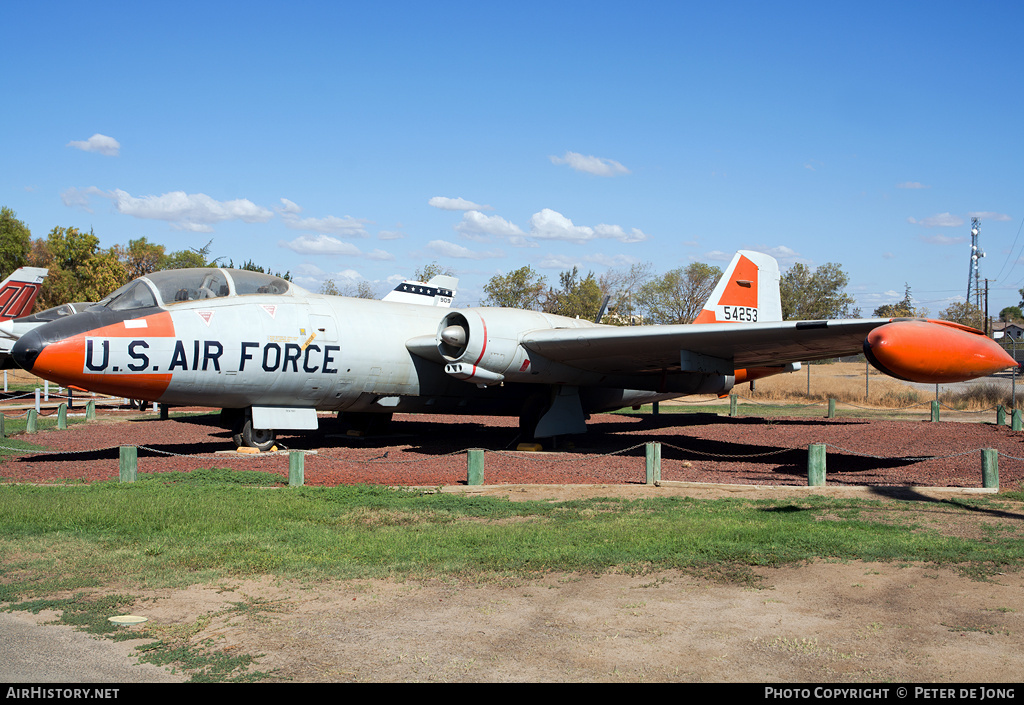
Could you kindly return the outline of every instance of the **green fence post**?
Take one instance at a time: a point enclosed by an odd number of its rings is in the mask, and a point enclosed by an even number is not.
[[[938,422],[940,419],[940,415],[939,402],[933,400],[931,403],[931,422]]]
[[[730,410],[729,414],[731,417],[735,417],[738,415],[737,404],[737,397],[734,393],[729,395],[730,401]]]
[[[5,425],[5,416],[2,414],[0,414],[0,438],[6,438]]]
[[[989,488],[998,489],[999,485],[998,472],[998,451],[995,449],[982,449],[982,472],[983,488]]]
[[[828,403],[828,413],[827,418],[835,418],[835,412],[836,402],[834,398],[829,398]]]
[[[120,446],[119,465],[119,476],[120,482],[135,482],[137,475],[137,447],[133,446]]]
[[[88,421],[95,420],[96,414],[95,400],[89,400],[86,405],[86,420]]]
[[[1005,425],[1005,415],[1006,417],[1005,407],[1002,405],[997,405],[997,413],[996,424],[999,426]]]
[[[469,449],[467,456],[467,485],[482,485],[484,480],[484,451],[481,449]]]
[[[826,473],[826,444],[812,444],[809,446],[808,461],[808,486],[824,486]]]
[[[661,483],[661,442],[648,442],[645,449],[646,463],[646,485],[652,485]]]
[[[37,430],[37,419],[38,415],[35,409],[29,409],[27,412],[26,433],[35,434]]]
[[[1022,424],[1021,411],[1018,409],[1014,409],[1012,413],[1011,423],[1011,427],[1013,431],[1021,431],[1024,424]]]
[[[304,483],[304,461],[305,453],[292,450],[289,454],[289,486],[293,487],[302,486]]]
[[[67,430],[67,403],[61,403],[58,408],[57,425],[58,430]]]

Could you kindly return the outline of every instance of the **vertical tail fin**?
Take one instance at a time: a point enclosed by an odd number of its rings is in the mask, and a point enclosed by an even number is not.
[[[782,321],[781,302],[779,287],[780,275],[778,263],[773,257],[759,252],[741,250],[736,254],[694,323],[738,322],[743,323]]]
[[[437,275],[425,283],[416,281],[406,280],[401,283],[384,297],[383,301],[393,301],[443,307],[450,307],[455,295],[458,282],[457,278],[445,275]]]
[[[44,268],[28,267],[21,267],[0,283],[0,320],[8,320],[27,315],[31,312],[43,281],[48,274],[48,270]]]

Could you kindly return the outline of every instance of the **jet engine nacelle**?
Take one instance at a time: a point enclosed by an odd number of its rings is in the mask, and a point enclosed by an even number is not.
[[[540,312],[506,308],[481,308],[452,311],[440,321],[435,338],[436,351],[445,363],[445,372],[453,377],[482,386],[488,386],[509,382],[547,382],[567,384],[579,383],[588,377],[588,373],[551,362],[520,345],[521,336],[528,332],[542,329],[595,327],[592,322],[550,315]]]
[[[513,369],[513,376],[518,376],[515,371],[522,367],[526,370],[530,367],[528,351],[519,344],[519,334],[523,329],[524,320],[543,315],[533,312],[504,309],[486,309],[482,312],[474,309],[464,309],[448,313],[439,324],[436,338],[437,350],[446,362],[445,371],[455,378],[484,386],[502,383],[507,379],[507,372]],[[527,320],[526,327],[550,327],[543,320],[537,321],[531,326]]]

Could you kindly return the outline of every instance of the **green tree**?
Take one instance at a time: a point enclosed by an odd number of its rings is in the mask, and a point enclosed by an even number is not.
[[[643,285],[638,292],[638,308],[643,314],[645,324],[689,324],[696,318],[709,298],[722,275],[720,267],[694,262],[684,268],[678,268],[670,271],[661,277],[652,280]]]
[[[148,242],[146,236],[135,240],[130,240],[126,246],[116,245],[110,249],[123,265],[128,273],[129,280],[134,279],[164,268],[164,264],[167,258],[164,246]]]
[[[234,265],[233,260],[230,260],[226,268],[235,268],[243,270],[269,274],[278,277],[287,281],[292,281],[290,270],[284,273],[274,272],[269,269],[257,264],[250,260],[237,267]],[[219,266],[215,260],[207,265],[195,265],[200,266],[212,267]]]
[[[160,270],[175,269],[214,267],[219,266],[218,262],[219,258],[213,260],[209,259],[212,243],[212,239],[202,248],[191,248],[170,253],[162,260]],[[263,271],[261,268],[254,271]]]
[[[360,280],[354,285],[339,287],[333,279],[327,279],[322,283],[318,293],[327,295],[353,297],[353,298],[372,299],[378,298],[376,291],[372,284],[365,280]]]
[[[999,314],[999,320],[1003,322],[1012,322],[1024,320],[1024,314],[1020,306],[1010,306],[1002,309]]]
[[[916,308],[913,303],[909,284],[905,284],[905,296],[901,301],[891,304],[885,304],[875,309],[873,316],[879,318],[922,318],[927,316],[928,312],[926,308]]]
[[[581,277],[577,266],[571,271],[565,271],[560,274],[560,288],[556,290],[549,288],[543,307],[544,312],[565,316],[591,320],[595,320],[604,296],[593,273],[589,272],[586,277]]]
[[[34,241],[29,260],[32,265],[49,268],[49,275],[41,287],[36,306],[39,310],[70,302],[97,301],[129,281],[128,271],[115,253],[99,248],[99,240],[92,231],[85,233],[73,227],[58,227],[51,230],[46,239]]]
[[[844,291],[848,283],[848,276],[838,264],[828,263],[820,266],[812,272],[806,265],[798,263],[790,267],[781,278],[780,289],[783,320],[814,320],[844,318],[850,317],[854,299]]]
[[[985,316],[983,310],[974,304],[969,302],[955,302],[945,309],[939,315],[940,319],[953,322],[972,327],[978,330],[985,331]]]
[[[14,211],[7,207],[3,207],[0,211],[0,279],[21,267],[28,264],[31,247],[31,233],[22,221],[18,220]]]
[[[531,310],[538,310],[542,308],[546,282],[546,278],[537,274],[531,266],[527,265],[505,275],[494,275],[483,288],[485,296],[480,305],[488,306],[517,308]]]
[[[428,282],[436,275],[440,275],[455,276],[454,272],[449,268],[442,267],[435,261],[416,270],[413,278],[415,281]]]
[[[610,298],[606,316],[600,322],[618,325],[629,325],[637,321],[639,308],[637,297],[642,286],[651,280],[653,267],[650,262],[634,263],[627,269],[609,269],[599,278],[599,285],[604,295]]]

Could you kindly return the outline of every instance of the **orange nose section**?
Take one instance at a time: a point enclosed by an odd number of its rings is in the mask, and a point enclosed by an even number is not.
[[[72,386],[94,392],[158,402],[172,380],[169,373],[136,372],[111,364],[112,348],[123,347],[131,337],[174,337],[173,325],[169,313],[163,312],[133,322],[131,326],[121,322],[61,339],[49,341],[42,345],[31,367],[32,372],[46,379],[64,386]]]
[[[864,346],[865,353],[875,367],[894,377],[920,383],[953,383],[986,376],[1018,364],[1000,346],[983,334],[970,328],[941,321],[896,321],[875,329],[868,334]]]

